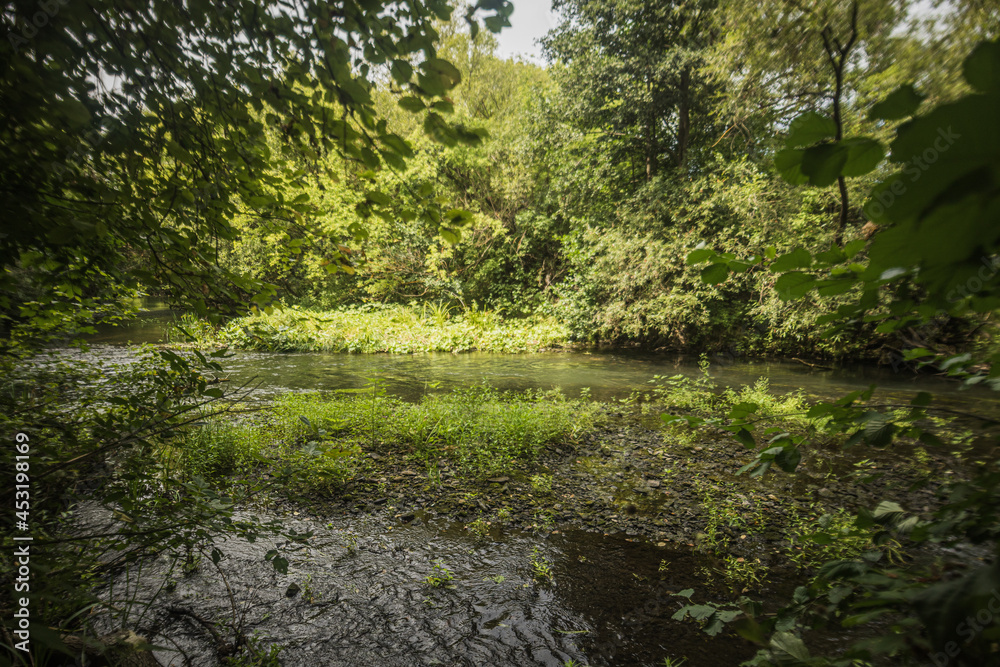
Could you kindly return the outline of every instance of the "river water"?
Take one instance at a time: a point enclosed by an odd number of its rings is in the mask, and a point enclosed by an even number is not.
[[[359,388],[375,378],[385,382],[388,391],[411,401],[428,391],[444,390],[484,382],[501,389],[519,390],[559,388],[573,397],[586,388],[596,400],[625,399],[632,391],[649,389],[653,376],[699,375],[698,358],[683,355],[596,349],[517,355],[501,355],[486,353],[358,354],[311,352],[296,353],[236,352],[223,363],[231,387],[253,382],[262,398],[289,391]],[[772,392],[802,391],[808,398],[833,399],[877,383],[878,397],[888,402],[907,402],[919,391],[933,391],[938,406],[990,415],[1000,414],[1000,394],[978,386],[964,390],[959,382],[945,378],[894,371],[890,368],[854,365],[824,371],[791,360],[749,360],[710,356],[710,374],[719,386],[739,387],[767,377]],[[154,301],[138,320],[125,326],[103,327],[91,340],[99,357],[121,356],[125,343],[156,343],[167,339],[174,314]]]
[[[138,625],[155,629],[154,643],[174,647],[157,655],[162,664],[218,665],[210,635],[177,608],[220,623],[220,629],[237,622],[264,645],[280,645],[283,665],[409,666],[420,665],[562,666],[567,664],[663,666],[666,658],[690,667],[733,665],[753,655],[753,647],[734,636],[709,639],[696,625],[670,619],[682,603],[670,593],[695,587],[697,599],[726,600],[727,594],[704,576],[715,565],[705,556],[682,545],[657,546],[622,534],[601,534],[578,531],[537,534],[495,529],[487,538],[476,537],[459,524],[412,507],[395,507],[391,496],[385,506],[318,516],[267,509],[264,518],[280,518],[288,527],[317,533],[306,546],[293,548],[288,575],[277,574],[262,556],[278,543],[229,541],[219,547],[225,556],[217,569],[206,564],[192,574],[180,577],[163,558],[149,564],[129,587],[139,607],[156,598]],[[390,392],[412,400],[425,393],[482,382],[504,389],[560,389],[573,396],[586,390],[600,400],[620,399],[648,387],[653,376],[698,375],[697,360],[670,355],[592,350],[505,356],[485,354],[358,355],[317,353],[237,353],[222,362],[231,388],[252,382],[260,399],[291,391],[355,388],[380,378]],[[832,398],[877,382],[886,401],[907,401],[918,391],[931,389],[948,408],[998,412],[997,398],[986,390],[960,391],[956,382],[860,367],[824,371],[792,361],[751,361],[714,358],[709,372],[721,386],[740,386],[766,376],[774,392],[801,390],[809,397]],[[131,353],[124,343],[161,341],[171,316],[166,309],[153,310],[132,326],[103,330],[92,339],[92,355],[122,359]],[[426,583],[437,562],[454,577],[449,587],[433,588]],[[794,582],[777,580],[763,587],[765,597],[782,599]],[[532,575],[532,559],[550,563],[552,580],[540,583]],[[417,519],[404,522],[398,517],[412,510]]]

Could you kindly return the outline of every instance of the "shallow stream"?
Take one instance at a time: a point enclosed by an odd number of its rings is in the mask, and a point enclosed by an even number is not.
[[[214,641],[194,616],[219,623],[220,632],[235,625],[260,638],[261,646],[281,645],[281,664],[374,666],[411,665],[658,665],[687,658],[687,667],[733,665],[752,655],[755,649],[739,638],[709,638],[694,624],[670,619],[682,603],[670,593],[695,587],[695,601],[728,597],[704,576],[714,565],[709,558],[684,545],[654,544],[626,535],[573,531],[527,533],[493,527],[489,537],[476,537],[459,523],[395,503],[392,496],[381,506],[308,515],[305,510],[268,508],[268,518],[280,517],[288,529],[316,531],[307,546],[291,545],[289,574],[281,576],[262,558],[274,543],[226,542],[218,569],[206,560],[193,574],[172,573],[162,558],[148,565],[138,578],[135,601],[149,600],[165,581],[172,582],[145,613],[128,621],[155,635],[155,643],[169,642],[175,650],[157,654],[162,664],[218,665]],[[290,391],[358,388],[374,377],[384,381],[388,391],[414,401],[424,393],[484,382],[502,389],[561,389],[573,397],[585,391],[598,400],[620,399],[647,388],[653,376],[698,375],[697,360],[673,355],[593,350],[506,356],[483,354],[358,355],[319,353],[235,353],[223,363],[230,388],[251,383],[262,400]],[[740,386],[767,377],[773,392],[800,390],[812,398],[833,398],[877,382],[885,402],[908,402],[917,391],[932,389],[945,407],[1000,414],[998,398],[988,391],[960,391],[957,382],[861,367],[822,371],[794,361],[750,361],[712,358],[711,375],[721,386]],[[172,315],[162,308],[129,327],[105,330],[93,338],[91,354],[110,360],[123,360],[132,354],[124,342],[159,342]],[[778,579],[762,591],[770,599],[781,599],[795,583]],[[550,566],[552,577],[538,579],[534,562]],[[454,578],[435,588],[426,579],[446,573]]]
[[[281,645],[281,665],[410,666],[417,665],[564,666],[569,660],[592,665],[663,665],[665,658],[688,659],[687,665],[734,665],[754,652],[741,640],[706,637],[696,625],[669,620],[682,603],[670,594],[697,583],[708,559],[688,549],[665,548],[626,539],[576,531],[545,536],[497,530],[487,538],[475,537],[458,524],[417,514],[408,525],[384,512],[381,516],[285,517],[282,524],[288,529],[316,531],[306,546],[285,545],[290,564],[287,575],[278,574],[263,558],[276,542],[228,542],[219,546],[225,555],[216,568],[206,557],[194,573],[185,575],[162,558],[132,573],[133,611],[125,624],[156,633],[155,643],[174,648],[155,655],[163,665],[217,665],[216,643],[194,616],[218,622],[218,633],[232,641],[234,623],[263,646]],[[536,579],[532,561],[551,565],[551,579]],[[427,583],[427,576],[453,576],[438,588]],[[698,598],[712,592],[701,584]],[[145,613],[141,611],[167,581]],[[121,590],[126,580],[121,576],[115,585]]]

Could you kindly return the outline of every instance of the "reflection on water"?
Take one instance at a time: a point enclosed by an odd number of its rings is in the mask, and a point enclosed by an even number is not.
[[[372,355],[314,352],[292,353],[237,352],[223,363],[232,387],[254,380],[260,385],[257,396],[265,398],[290,390],[331,390],[362,387],[372,378],[382,379],[390,392],[412,401],[427,391],[446,390],[483,382],[502,389],[522,390],[559,388],[572,397],[588,387],[593,397],[602,400],[626,398],[632,391],[647,389],[653,376],[698,375],[697,359],[690,356],[623,351],[574,351],[516,355],[500,355],[475,352],[458,354],[430,353],[411,355],[376,354]],[[712,357],[711,376],[720,386],[739,387],[767,377],[771,390],[781,393],[800,390],[813,399],[833,399],[876,383],[879,388],[876,397],[885,403],[907,403],[917,391],[933,391],[938,406],[990,415],[1000,414],[1000,395],[985,388],[962,389],[959,383],[943,378],[894,372],[887,367],[851,366],[828,371],[815,369],[793,361],[751,361]],[[165,341],[176,315],[161,302],[148,302],[139,318],[126,326],[104,326],[91,340],[98,355],[119,356],[122,352],[96,346]]]

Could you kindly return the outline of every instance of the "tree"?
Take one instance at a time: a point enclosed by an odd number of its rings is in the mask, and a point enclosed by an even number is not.
[[[565,100],[571,104],[569,111],[585,129],[597,132],[616,154],[615,158],[631,165],[631,175],[649,181],[665,167],[686,168],[694,136],[705,130],[705,82],[700,75],[702,52],[712,40],[710,17],[715,1],[689,0],[651,4],[634,0],[557,0],[552,7],[564,13],[564,22],[542,41],[548,58],[564,67],[559,78],[565,90]]]
[[[5,659],[16,664],[62,664],[48,649],[66,651],[60,632],[75,630],[95,600],[88,586],[94,576],[153,554],[203,551],[216,565],[223,556],[215,543],[223,533],[248,537],[277,529],[234,517],[232,502],[199,479],[182,479],[153,452],[170,448],[189,425],[211,414],[224,392],[205,376],[222,369],[199,351],[188,357],[164,350],[150,353],[128,371],[19,365],[19,358],[37,353],[45,343],[79,331],[82,323],[121,310],[120,298],[139,288],[161,290],[174,302],[215,318],[251,302],[265,308],[278,289],[263,277],[223,266],[219,259],[249,219],[295,254],[304,235],[316,234],[317,209],[306,189],[330,164],[332,155],[371,174],[404,167],[413,150],[377,113],[371,93],[376,86],[396,85],[407,89],[407,108],[421,114],[427,133],[445,143],[478,142],[481,136],[447,120],[443,98],[460,80],[458,69],[437,55],[435,19],[449,19],[453,8],[444,0],[265,3],[236,0],[186,2],[111,0],[84,3],[8,2],[0,13],[5,38],[0,46],[0,142],[5,150],[0,170],[0,265],[0,376],[3,428],[31,457],[31,528],[35,548],[46,551],[45,576],[32,579],[31,655],[15,649],[6,629],[2,643]],[[66,506],[81,489],[130,524],[113,541],[66,525]],[[504,0],[482,0],[465,14],[472,30],[479,29],[478,9],[492,32],[506,26],[513,6]],[[372,187],[353,206],[362,221],[392,203]],[[428,203],[436,231],[448,231],[465,216]],[[325,262],[335,270],[351,268],[351,253],[331,243]],[[287,562],[275,552],[267,556],[277,570],[287,570]],[[14,449],[6,448],[3,461],[14,470]],[[3,501],[12,506],[15,489],[4,489]],[[1,576],[9,586],[14,570],[6,566]]]
[[[121,0],[77,4],[57,1],[7,3],[1,18],[7,37],[2,47],[0,142],[7,151],[0,172],[4,219],[10,221],[0,241],[0,311],[5,355],[17,349],[20,339],[65,333],[107,302],[100,285],[163,287],[172,298],[204,315],[229,311],[249,299],[263,308],[275,297],[276,287],[218,267],[219,244],[236,236],[233,217],[245,211],[286,233],[308,227],[314,210],[301,188],[323,166],[323,155],[336,154],[367,169],[402,168],[411,148],[376,115],[371,89],[391,82],[409,91],[406,107],[424,114],[425,129],[441,142],[479,141],[480,136],[445,120],[441,100],[461,79],[455,67],[437,56],[434,19],[447,20],[453,11],[445,0],[405,0],[393,2],[261,4],[247,1],[177,3],[163,0],[139,4]],[[507,0],[480,0],[465,16],[477,31],[476,10],[486,10],[485,24],[493,32],[508,24],[512,6]],[[268,129],[278,132],[285,148],[304,158],[300,164],[279,164],[266,141]],[[381,197],[374,195],[357,206],[363,217],[379,209]],[[331,249],[330,267],[349,267],[350,257]],[[446,230],[453,220],[438,214],[437,223]]]

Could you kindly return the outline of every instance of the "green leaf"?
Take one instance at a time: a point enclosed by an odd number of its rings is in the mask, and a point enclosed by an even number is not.
[[[448,210],[444,215],[444,217],[451,225],[458,226],[462,226],[467,225],[473,222],[475,217],[473,213],[466,209],[460,209],[457,208]]]
[[[707,248],[696,248],[687,255],[686,262],[689,265],[694,265],[715,257],[717,253],[713,249]]]
[[[814,257],[816,262],[827,265],[834,265],[843,262],[846,258],[845,252],[838,247],[835,247],[825,251],[817,253]]]
[[[884,447],[891,443],[896,428],[893,423],[880,416],[872,419],[867,422],[864,431],[864,437],[866,442],[876,447]]]
[[[413,153],[412,149],[408,143],[401,137],[395,134],[385,134],[379,138],[387,147],[404,157],[412,157]]]
[[[451,102],[444,100],[440,100],[435,102],[430,106],[435,110],[444,113],[450,114],[454,112],[454,106]]]
[[[972,357],[970,353],[964,353],[964,354],[953,356],[942,362],[939,366],[940,370],[944,371],[958,364],[964,364],[972,360]]]
[[[721,263],[717,263],[709,266],[701,271],[700,277],[703,282],[710,284],[719,284],[727,279],[729,272],[728,265]]]
[[[803,156],[801,166],[802,173],[807,176],[810,184],[819,187],[825,187],[835,182],[842,173],[848,159],[849,151],[847,147],[839,144],[823,144],[807,148]]]
[[[800,661],[806,662],[811,658],[808,650],[804,643],[800,638],[789,632],[777,632],[772,637],[770,643],[771,648],[778,652],[786,654]]]
[[[783,450],[776,455],[774,460],[782,470],[788,473],[794,473],[801,460],[801,453],[798,447],[792,446],[781,449]]]
[[[898,120],[913,115],[925,97],[919,94],[911,84],[906,84],[897,89],[882,101],[874,105],[868,115],[869,120],[881,119],[886,120]]]
[[[749,430],[743,428],[734,434],[737,440],[747,448],[752,449],[756,447],[756,442],[752,434]]]
[[[849,242],[845,245],[843,251],[848,259],[853,258],[859,252],[864,249],[867,242],[864,238]]]
[[[365,193],[366,200],[372,203],[382,206],[387,207],[391,206],[392,202],[388,196],[381,192],[376,190],[372,190]]]
[[[449,79],[437,73],[432,72],[427,74],[423,73],[418,73],[418,85],[421,90],[429,96],[443,96],[449,88]]]
[[[288,573],[288,561],[283,557],[279,556],[275,556],[271,562],[273,566],[276,571],[283,575]]]
[[[511,27],[511,23],[506,17],[496,16],[489,16],[484,19],[484,24],[486,25],[487,29],[494,33],[498,33],[505,27]]]
[[[454,245],[460,241],[460,234],[458,230],[442,226],[441,225],[439,232],[443,239],[450,244]]]
[[[800,298],[806,294],[815,285],[816,281],[812,275],[801,272],[786,273],[779,277],[775,284],[775,288],[780,298],[786,300]]]
[[[458,138],[455,131],[440,115],[435,112],[430,112],[426,117],[424,123],[424,132],[433,139],[449,147],[454,146],[458,143]]]
[[[793,185],[801,185],[808,182],[808,177],[803,173],[801,168],[802,162],[805,152],[803,149],[784,149],[775,154],[774,162],[775,166],[779,173],[785,181]]]
[[[394,60],[390,69],[392,76],[398,83],[403,84],[409,82],[413,73],[413,68],[408,62],[401,60]]]
[[[750,402],[742,402],[732,407],[728,415],[731,419],[743,419],[748,415],[756,412],[759,408],[758,404]]]
[[[708,618],[716,612],[716,608],[708,605],[690,605],[682,609],[682,611],[686,611],[694,620],[703,620]]]
[[[817,293],[823,296],[832,296],[842,294],[848,292],[855,284],[855,279],[842,279],[836,280],[819,281],[816,283]]]
[[[825,403],[818,403],[810,408],[807,413],[807,417],[810,419],[815,419],[827,416],[834,411],[834,407]]]
[[[816,112],[810,111],[797,117],[791,122],[785,147],[792,148],[811,145],[828,138],[836,136],[836,126],[833,120]]]
[[[438,58],[429,58],[419,65],[425,72],[434,73],[446,80],[446,85],[449,89],[461,82],[461,73],[453,64],[445,60]]]
[[[811,266],[813,259],[810,253],[803,248],[797,248],[794,250],[776,259],[770,266],[771,272],[783,273],[800,268],[808,268]]]
[[[873,515],[875,519],[892,521],[896,518],[904,514],[905,510],[897,503],[892,501],[882,501],[877,507],[874,512]]]
[[[397,103],[401,108],[414,113],[422,111],[426,108],[423,101],[419,97],[413,96],[404,96],[399,99]]]
[[[986,93],[1000,91],[1000,42],[982,42],[976,47],[963,64],[963,75],[967,82],[979,92]]]
[[[406,162],[400,155],[394,152],[379,150],[379,154],[388,165],[398,171],[404,171],[406,168]]]
[[[717,616],[713,616],[703,629],[704,633],[712,637],[716,636],[720,632],[724,629],[724,622]]]
[[[848,148],[848,158],[841,171],[841,175],[852,177],[861,176],[870,172],[875,169],[885,156],[885,149],[877,140],[866,138],[850,138],[842,143]]]
[[[466,145],[473,146],[478,146],[482,144],[484,140],[488,138],[489,134],[487,130],[483,128],[472,128],[468,127],[463,124],[456,124],[455,131],[458,141]]]

